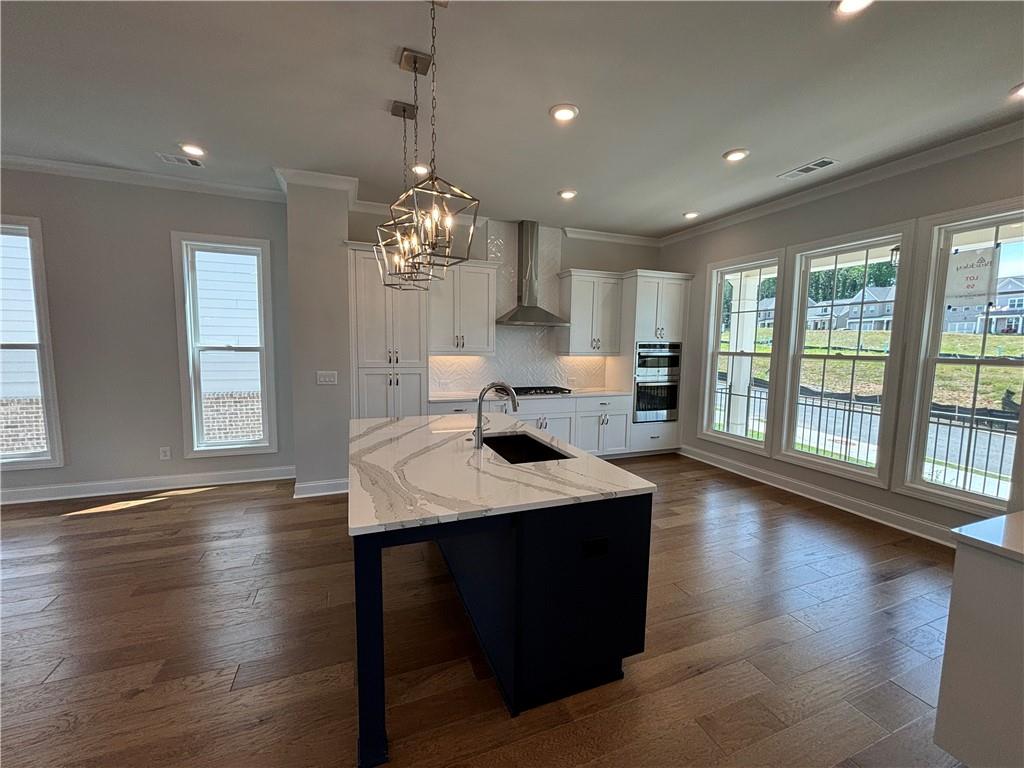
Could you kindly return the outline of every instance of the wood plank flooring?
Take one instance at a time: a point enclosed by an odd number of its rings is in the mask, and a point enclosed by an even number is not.
[[[391,752],[393,766],[616,766],[773,766],[866,768],[957,765],[931,742],[952,570],[952,550],[685,458],[669,454],[617,462],[656,483],[647,651],[627,660],[624,680],[509,718],[436,548],[421,544],[384,552],[386,658]],[[3,511],[0,682],[2,689],[2,760],[5,768],[176,766],[232,768],[354,765],[355,735],[353,575],[344,496],[295,501],[287,481],[6,507]]]

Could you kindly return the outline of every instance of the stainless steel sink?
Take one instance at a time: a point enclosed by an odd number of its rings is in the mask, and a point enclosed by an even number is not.
[[[573,458],[572,454],[567,454],[540,440],[527,433],[497,433],[483,436],[483,443],[511,464],[542,462]]]

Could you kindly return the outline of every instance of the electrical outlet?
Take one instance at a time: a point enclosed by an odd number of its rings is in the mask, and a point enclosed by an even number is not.
[[[172,458],[171,453],[171,449],[169,446],[159,447],[159,460],[169,460]]]
[[[577,380],[575,377],[568,377],[568,386],[569,388],[573,388],[576,386]]]

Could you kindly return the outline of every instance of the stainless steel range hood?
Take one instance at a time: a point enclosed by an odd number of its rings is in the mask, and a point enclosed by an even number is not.
[[[508,326],[533,326],[566,327],[569,322],[542,308],[538,304],[539,264],[539,224],[534,221],[519,221],[518,228],[517,278],[517,307],[497,318],[496,324]]]

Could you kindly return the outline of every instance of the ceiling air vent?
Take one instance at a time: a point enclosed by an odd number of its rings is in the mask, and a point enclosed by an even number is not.
[[[824,157],[778,175],[778,178],[790,180],[799,179],[804,177],[814,172],[833,166],[838,163],[833,159]]]
[[[174,155],[165,153],[157,152],[157,156],[165,163],[173,165],[185,166],[190,167],[203,168],[204,164],[198,159],[180,155]]]

